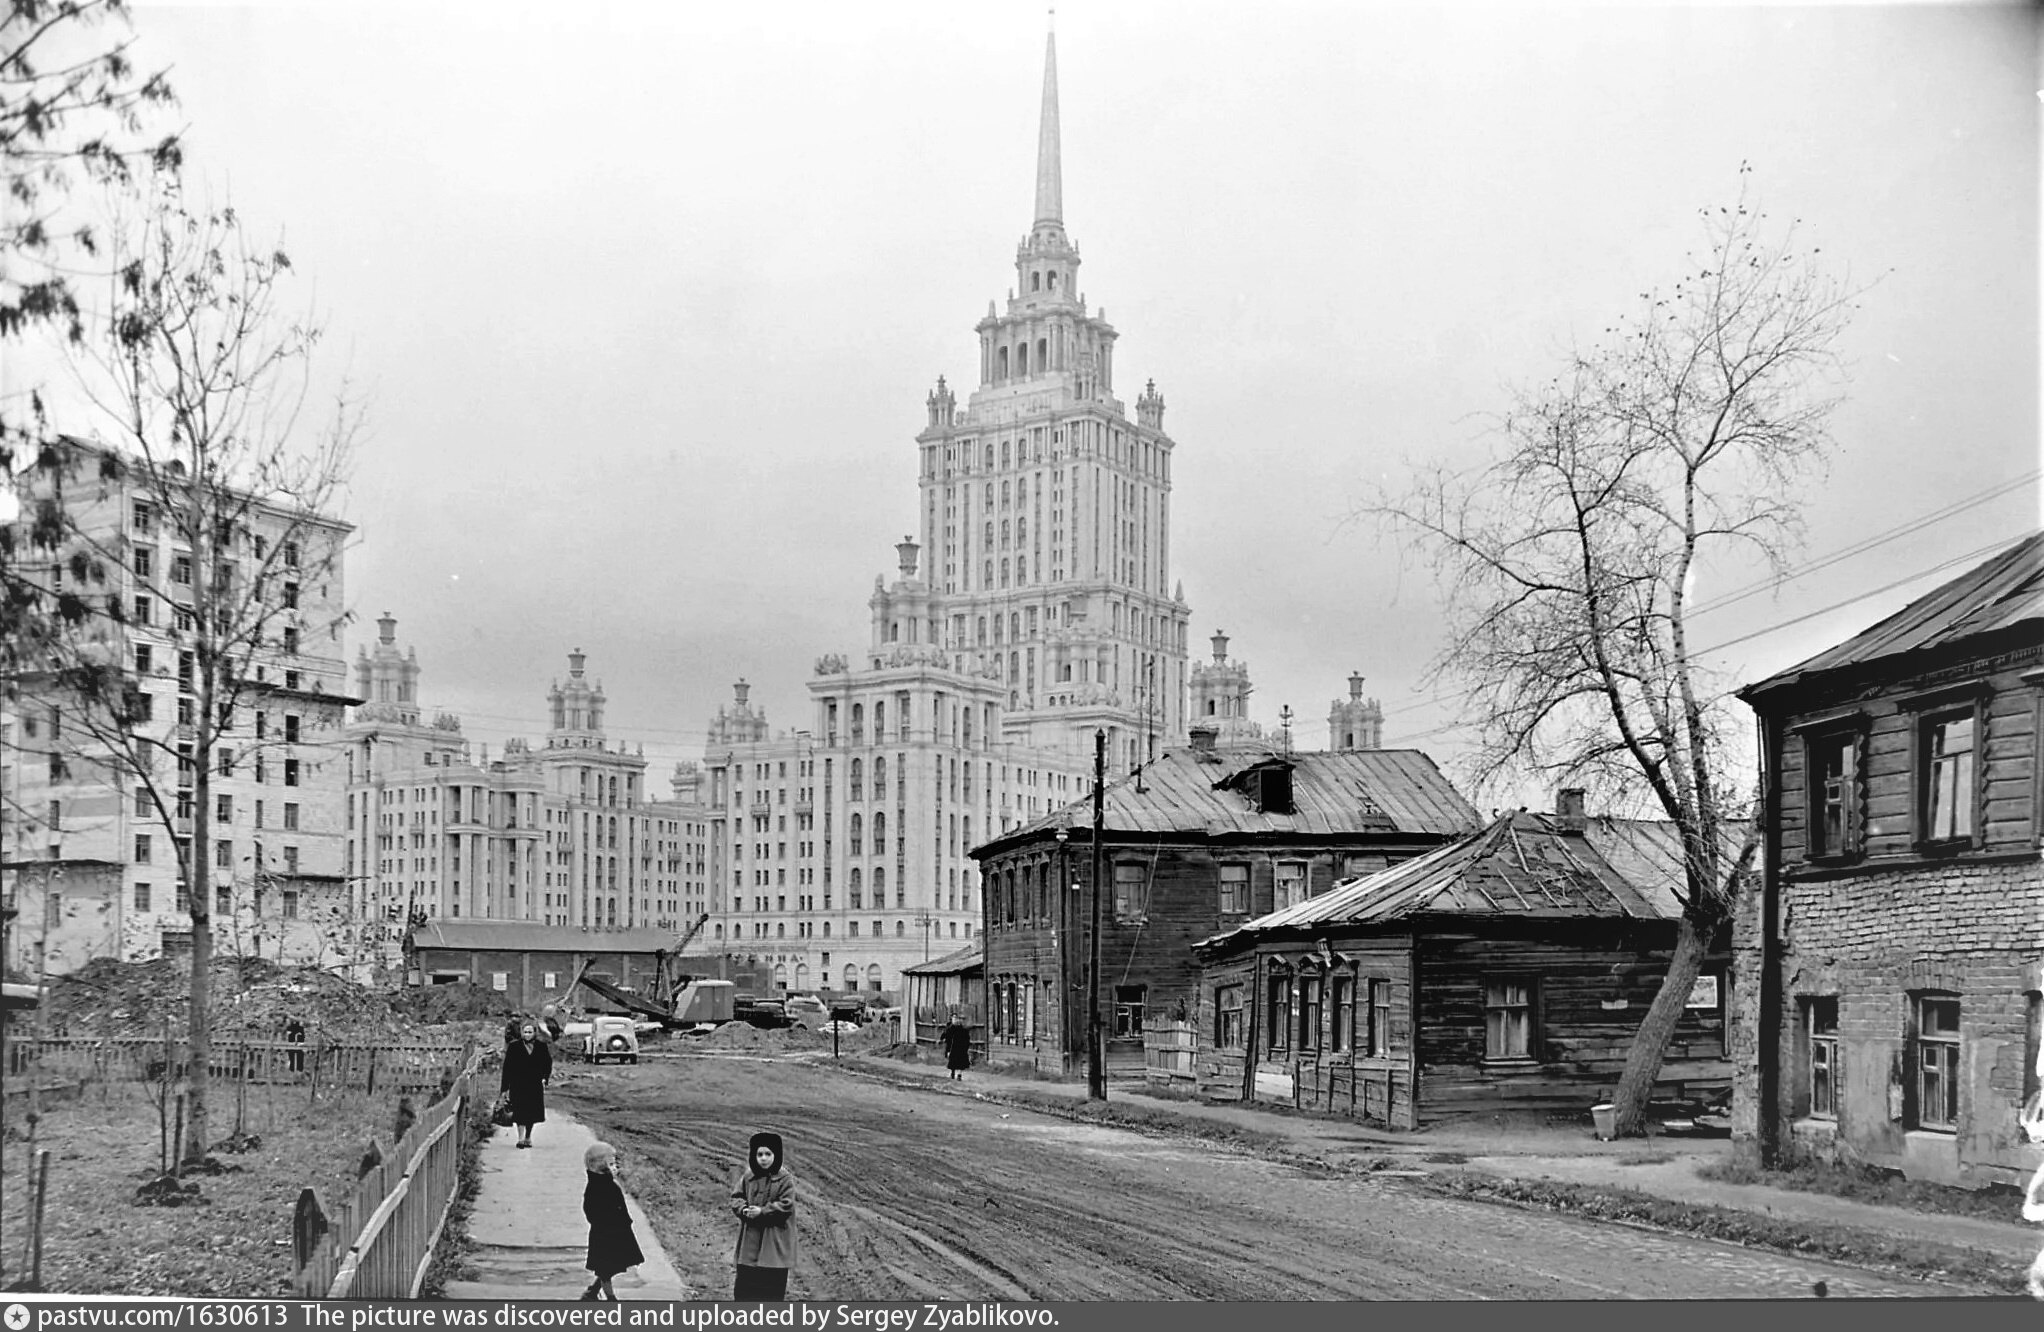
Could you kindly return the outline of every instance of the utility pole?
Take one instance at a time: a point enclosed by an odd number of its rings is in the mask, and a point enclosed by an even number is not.
[[[1102,842],[1104,827],[1104,781],[1106,762],[1106,738],[1104,730],[1096,730],[1095,777],[1091,855],[1091,930],[1088,987],[1089,1012],[1088,1081],[1088,1100],[1105,1101],[1104,1048],[1100,1001],[1102,907]]]

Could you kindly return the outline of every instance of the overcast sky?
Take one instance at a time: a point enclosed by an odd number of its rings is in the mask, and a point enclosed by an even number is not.
[[[173,67],[194,176],[285,241],[329,330],[324,358],[369,391],[371,414],[344,515],[361,528],[346,570],[356,652],[387,609],[422,662],[425,704],[461,712],[475,741],[543,733],[546,689],[578,646],[609,693],[611,736],[647,746],[656,791],[742,675],[777,728],[806,725],[813,660],[867,642],[866,597],[917,516],[915,436],[937,375],[970,389],[978,319],[1012,284],[1014,247],[1030,223],[1045,12],[1040,4],[540,5],[143,5],[138,60]],[[1830,477],[1808,490],[1810,559],[2032,474],[2038,459],[2038,49],[2030,7],[1722,8],[1067,2],[1057,13],[1067,227],[1084,254],[1083,294],[1119,328],[1118,391],[1129,402],[1154,377],[1177,445],[1172,545],[1200,659],[1216,628],[1251,665],[1259,721],[1291,704],[1304,747],[1324,745],[1326,707],[1359,669],[1390,715],[1386,734],[1454,759],[1452,713],[1419,691],[1439,634],[1426,572],[1343,517],[1374,480],[1395,483],[1406,460],[1473,456],[1509,385],[1539,379],[1642,290],[1679,274],[1700,207],[1730,200],[1745,160],[1760,200],[1872,287],[1844,347],[1853,369]],[[1756,679],[1864,627],[1938,581],[1927,570],[2035,526],[2033,482],[1697,623],[1733,676]],[[1773,632],[1748,635],[1894,582],[1894,588]],[[1705,574],[1703,598],[1750,580],[1742,568]]]

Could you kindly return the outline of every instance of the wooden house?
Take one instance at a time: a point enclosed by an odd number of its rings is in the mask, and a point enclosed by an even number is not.
[[[1465,834],[1480,819],[1426,754],[1406,749],[1300,753],[1217,749],[1203,745],[1171,752],[1104,790],[1099,852],[1100,1004],[1107,1066],[1120,1071],[1141,1071],[1145,1017],[1189,1015],[1199,990],[1193,943],[1277,908],[1307,902],[1341,881],[1409,858]],[[1087,1066],[1091,994],[1088,982],[1094,853],[1091,798],[996,837],[971,853],[981,864],[989,1059],[1069,1074]]]
[[[1459,1114],[1525,1112],[1581,1114],[1615,1087],[1640,1021],[1663,979],[1676,939],[1683,852],[1670,824],[1583,817],[1580,792],[1566,792],[1556,815],[1511,812],[1453,843],[1299,905],[1266,914],[1201,942],[1196,1081],[1203,1097],[1321,1110],[1410,1129]],[[1694,1099],[1729,1085],[1722,979],[1729,951],[1721,947],[1690,998],[1661,1072],[1664,1095]]]
[[[1757,1139],[1770,1158],[1790,1147],[1901,1170],[1913,1177],[1960,1184],[2016,1183],[2044,1163],[2044,1148],[2028,1142],[2017,1123],[2021,1105],[2037,1095],[2044,957],[2044,784],[2037,753],[2044,722],[2044,533],[2019,542],[1843,643],[1741,691],[1761,723],[1766,844],[1761,892],[1747,895],[1737,937],[1754,1045],[1742,1060],[1734,1107],[1735,1134]]]

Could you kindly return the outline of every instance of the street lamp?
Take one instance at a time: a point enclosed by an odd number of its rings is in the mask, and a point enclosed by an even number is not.
[[[1102,909],[1102,842],[1104,826],[1104,784],[1106,737],[1104,730],[1096,730],[1095,774],[1091,852],[1091,933],[1089,952],[1088,1001],[1089,1005],[1088,1100],[1106,1100],[1102,1018],[1100,1004]]]
[[[931,930],[935,920],[934,914],[926,910],[913,918],[914,922],[920,924],[923,928],[925,936],[925,962],[930,961],[931,943]]]
[[[1057,847],[1057,922],[1054,943],[1059,965],[1060,1032],[1061,1050],[1060,1068],[1063,1072],[1062,1052],[1068,1049],[1073,1016],[1071,999],[1072,987],[1069,977],[1069,956],[1073,946],[1069,890],[1075,890],[1076,885],[1071,884],[1067,867],[1066,850],[1070,834],[1067,815],[1061,815],[1054,834]]]

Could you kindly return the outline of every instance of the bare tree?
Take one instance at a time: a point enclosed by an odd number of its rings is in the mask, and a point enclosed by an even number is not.
[[[1615,1097],[1620,1133],[1637,1133],[1666,1049],[1715,935],[1726,923],[1756,846],[1757,830],[1742,829],[1744,767],[1725,752],[1730,700],[1722,682],[1699,661],[1690,626],[1693,579],[1724,554],[1753,553],[1778,568],[1800,532],[1796,482],[1824,459],[1840,337],[1858,294],[1798,240],[1795,224],[1776,225],[1746,203],[1744,166],[1738,202],[1701,212],[1708,244],[1671,290],[1652,292],[1551,381],[1520,393],[1499,425],[1496,455],[1477,471],[1424,470],[1401,498],[1383,498],[1366,509],[1428,550],[1445,593],[1448,641],[1431,669],[1434,681],[1461,685],[1476,737],[1475,774],[1480,785],[1528,772],[1588,781],[1610,798],[1645,798],[1678,828],[1684,852],[1683,906],[1669,972],[1640,1025]]]
[[[69,593],[44,586],[60,626],[32,680],[65,716],[78,760],[166,835],[191,921],[190,1115],[181,1157],[205,1150],[216,868],[213,833],[216,788],[298,784],[313,727],[299,731],[298,711],[339,722],[340,698],[322,708],[323,687],[304,660],[345,623],[340,574],[346,526],[331,517],[359,418],[344,394],[318,429],[301,428],[318,328],[288,316],[279,304],[291,263],[283,250],[252,240],[233,210],[189,208],[174,181],[163,181],[140,218],[114,232],[119,263],[103,339],[85,343],[78,376],[110,443],[60,439],[38,458],[32,528],[52,554],[49,569],[99,576],[73,579]],[[269,722],[280,702],[291,712],[288,731]]]
[[[94,228],[81,221],[64,222],[64,204],[76,179],[126,182],[137,164],[147,163],[159,172],[176,169],[182,148],[175,132],[148,142],[144,134],[146,112],[175,102],[165,71],[139,75],[131,59],[127,0],[10,0],[0,24],[0,165],[6,172],[8,206],[0,220],[0,346],[36,328],[54,328],[74,343],[84,340],[87,322],[75,288],[76,266],[100,252]],[[0,399],[0,471],[28,445],[30,454],[46,430],[39,398],[8,387]]]

